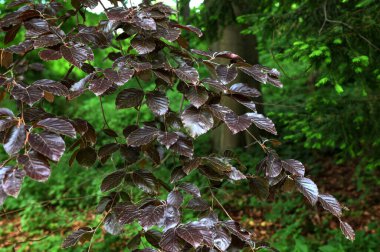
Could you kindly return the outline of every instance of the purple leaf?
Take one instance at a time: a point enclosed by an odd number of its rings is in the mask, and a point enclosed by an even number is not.
[[[128,138],[127,136],[127,141],[128,145],[133,146],[137,146],[146,145],[148,144],[157,138],[160,132],[157,128],[152,127],[148,126],[143,126],[145,127],[136,130],[129,134]]]
[[[24,147],[26,138],[26,134],[25,125],[23,124],[18,125],[20,126],[15,126],[11,129],[10,133],[8,133],[5,139],[4,145],[4,149],[8,155],[12,155],[11,156],[16,154]]]
[[[305,168],[303,164],[300,161],[292,159],[282,160],[282,167],[287,171],[296,176],[300,176],[303,177],[305,173]]]
[[[116,105],[118,109],[127,108],[136,107],[140,105],[144,97],[144,92],[138,89],[131,88],[129,89],[125,89],[123,90],[117,95],[116,100]]]
[[[36,86],[30,86],[26,87],[26,88],[18,84],[15,84],[11,92],[12,96],[17,100],[21,100],[22,102],[26,103],[30,106],[31,106],[38,101],[43,97],[43,91]]]
[[[195,68],[185,65],[183,66],[173,70],[174,71],[178,77],[178,78],[187,83],[196,84],[199,82],[199,76],[198,72]]]
[[[198,109],[194,107],[190,107],[183,112],[181,116],[181,119],[184,126],[188,131],[190,135],[194,138],[196,138],[201,135],[206,133],[213,127],[213,123],[214,123],[212,115],[209,110],[203,109]]]
[[[296,177],[295,179],[296,185],[298,189],[309,201],[312,205],[315,205],[318,200],[318,196],[319,194],[317,185],[311,180],[309,178],[301,177]]]
[[[57,118],[47,118],[38,122],[36,125],[44,128],[47,130],[57,134],[64,135],[68,136],[72,138],[75,138],[76,134],[76,132],[72,124],[65,120]]]
[[[36,151],[47,157],[52,160],[57,162],[62,156],[65,150],[65,143],[62,138],[58,135],[51,133],[45,132],[41,132],[43,133],[37,134],[31,133],[29,136],[28,141],[31,147]]]
[[[342,210],[340,204],[336,199],[336,198],[329,194],[319,194],[318,196],[318,200],[321,204],[324,209],[328,211],[334,215],[339,218],[342,216]]]
[[[51,172],[49,163],[47,159],[43,156],[36,152],[32,151],[24,155],[20,155],[17,160],[19,164],[23,165],[23,167],[27,176],[34,180],[41,182],[43,182],[47,181],[50,176]]]
[[[23,180],[25,176],[25,172],[26,171],[15,168],[14,169],[10,169],[5,172],[2,182],[2,186],[5,193],[10,196],[17,198],[20,192]]]
[[[146,101],[148,106],[156,116],[161,116],[167,113],[167,112],[169,108],[169,101],[165,94],[166,93],[155,91],[154,92],[150,92],[146,94]]]

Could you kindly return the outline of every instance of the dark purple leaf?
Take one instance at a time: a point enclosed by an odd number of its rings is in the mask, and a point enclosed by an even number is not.
[[[39,18],[34,18],[24,22],[24,26],[26,30],[26,32],[25,36],[28,38],[34,37],[38,37],[43,34],[50,33],[50,30],[48,22],[46,20]]]
[[[128,89],[125,89],[120,92],[117,96],[116,101],[116,105],[118,109],[136,107],[140,105],[144,97],[144,92],[140,90],[132,88]]]
[[[232,239],[229,233],[225,228],[221,226],[217,226],[213,232],[213,237],[214,239],[213,244],[218,250],[223,251],[227,251],[227,250],[231,244]]]
[[[70,63],[79,68],[81,68],[83,64],[86,60],[93,60],[93,54],[91,49],[85,46],[75,45],[71,47],[70,47],[63,45],[59,48],[64,58]]]
[[[238,55],[229,51],[220,51],[222,52],[217,52],[213,54],[213,58],[214,57],[218,58],[216,57],[224,58],[232,60],[239,62],[244,62],[244,60]]]
[[[137,17],[135,21],[135,25],[145,30],[152,31],[156,30],[156,23],[153,18],[147,16],[145,13],[141,12],[138,15],[137,13]]]
[[[218,77],[218,78],[222,84],[226,85],[230,83],[235,80],[238,74],[237,68],[233,65],[220,65],[216,67],[216,73]]]
[[[33,41],[29,40],[24,40],[26,41],[19,43],[21,44],[11,46],[6,49],[7,52],[13,53],[21,55],[23,55],[27,52],[28,52],[33,49]]]
[[[77,152],[76,157],[78,164],[84,167],[89,167],[93,166],[97,159],[97,155],[95,149],[91,147],[88,147],[81,149]]]
[[[160,132],[157,139],[159,143],[163,145],[168,149],[174,144],[176,143],[179,138],[179,137],[176,133],[172,132]]]
[[[7,170],[4,174],[3,180],[2,181],[2,185],[3,189],[6,194],[15,198],[17,198],[20,192],[23,180],[25,176],[25,172],[26,171],[15,168],[13,169]]]
[[[295,179],[296,185],[298,189],[309,201],[312,205],[315,205],[318,200],[318,196],[319,194],[317,185],[311,180],[309,178],[301,177],[296,177]]]
[[[229,108],[225,106],[218,104],[213,104],[209,106],[209,107],[213,115],[220,120],[224,121],[226,116],[226,115],[231,113],[234,114],[234,112]],[[235,122],[236,120],[232,118],[234,120],[230,122]]]
[[[203,239],[202,228],[201,230],[198,226],[192,225],[182,225],[175,229],[175,233],[181,238],[190,244],[195,248],[197,248],[203,243]]]
[[[155,91],[154,92],[150,92],[146,94],[146,101],[148,106],[156,116],[161,116],[167,113],[167,112],[169,108],[169,101],[165,94],[166,93]]]
[[[58,82],[51,80],[45,79],[41,79],[43,80],[39,80],[33,83],[33,85],[46,92],[52,93],[52,94],[60,96],[66,96],[70,93],[69,92],[68,88],[59,82]]]
[[[133,77],[135,71],[126,67],[122,67],[118,70],[115,70],[108,68],[104,70],[104,73],[105,77],[117,85],[120,86],[124,85],[127,82]]]
[[[66,237],[61,246],[63,248],[68,248],[74,246],[80,241],[82,242],[87,240],[91,239],[92,236],[94,232],[95,231],[91,228],[87,227],[83,227],[73,232],[68,236]]]
[[[200,86],[196,86],[194,87],[190,87],[190,88],[185,94],[186,97],[194,107],[198,108],[205,104],[209,97],[206,89]]]
[[[181,215],[179,209],[176,207],[171,205],[167,205],[165,208],[163,220],[159,222],[160,226],[164,226],[163,232],[164,230],[164,232],[169,229],[172,228],[176,227],[179,223],[181,218]]]
[[[277,131],[276,131],[274,123],[268,118],[261,114],[253,113],[246,113],[245,115],[250,119],[251,119],[254,124],[259,128],[269,132],[275,135],[277,135]]]
[[[114,213],[115,213],[117,218],[122,225],[129,224],[138,219],[139,215],[139,211],[137,207],[136,206],[126,202],[127,203],[119,203],[115,206],[113,208]]]
[[[8,133],[5,139],[4,145],[4,149],[8,155],[12,155],[11,156],[16,154],[24,147],[26,138],[26,134],[25,125],[23,124],[18,125],[20,126],[15,126],[11,129],[10,133]]]
[[[14,117],[14,114],[10,109],[6,108],[0,108],[0,117]],[[2,131],[1,129],[0,131]]]
[[[158,38],[162,37],[163,38],[171,42],[173,42],[177,40],[181,34],[181,30],[177,28],[166,28],[161,26],[157,26],[156,34],[154,36]]]
[[[4,177],[7,172],[13,168],[10,166],[5,166],[1,168],[0,169],[0,205],[1,207],[8,196],[4,191],[2,184],[3,182]]]
[[[183,240],[176,235],[175,228],[171,228],[164,233],[161,239],[159,244],[161,248],[165,251],[176,252],[181,252],[185,245]]]
[[[164,217],[165,206],[163,205],[153,206],[155,205],[150,205],[142,209],[140,209],[139,214],[139,222],[145,231],[146,230],[155,225],[158,225],[159,223]]]
[[[49,164],[45,157],[36,152],[32,151],[24,155],[20,155],[17,159],[19,164],[22,164],[26,175],[34,180],[41,182],[45,182],[50,176],[51,172]]]
[[[45,34],[47,35],[42,35],[33,40],[35,41],[34,42],[33,45],[35,49],[39,48],[55,46],[62,43],[62,40],[58,35],[54,34]],[[62,49],[60,51],[64,58],[65,57],[66,59],[65,55],[68,56],[66,53],[68,52],[66,50],[64,55],[64,51],[62,51]]]
[[[160,132],[157,128],[152,127],[148,126],[143,126],[145,127],[136,130],[129,134],[127,141],[128,145],[133,146],[137,146],[146,145],[148,144],[157,138]]]
[[[179,208],[183,201],[183,197],[181,193],[177,190],[174,190],[170,192],[167,197],[167,204],[170,205],[175,206],[173,207]]]
[[[199,158],[195,158],[190,160],[184,164],[182,170],[188,175],[189,173],[195,169],[197,169],[201,163],[201,159]]]
[[[145,231],[145,237],[148,242],[155,247],[159,247],[159,243],[161,239],[162,235],[162,233],[156,230],[152,230],[154,229],[150,230],[149,229],[146,233]]]
[[[47,118],[38,122],[36,125],[44,128],[49,131],[62,135],[64,135],[68,136],[72,138],[75,138],[76,134],[76,132],[72,124],[65,120],[57,118]]]
[[[103,94],[112,86],[112,82],[109,80],[105,78],[100,78],[102,79],[94,79],[90,82],[89,89],[91,91],[97,96],[99,96]]]
[[[98,154],[99,158],[101,159],[110,155],[111,155],[118,150],[119,150],[120,147],[119,144],[114,143],[110,143],[103,146],[99,149]]]
[[[182,29],[192,32],[198,35],[198,37],[201,37],[203,34],[201,30],[200,29],[190,25],[184,25],[176,24],[172,24],[172,26]]]
[[[186,172],[185,174],[181,167],[182,166],[177,166],[179,167],[174,168],[171,173],[170,179],[170,183],[172,183],[172,184],[177,182],[186,176]]]
[[[198,72],[195,68],[185,65],[183,66],[173,70],[174,71],[178,77],[178,78],[187,83],[197,84],[199,81],[199,76]]]
[[[210,209],[210,207],[208,203],[204,200],[198,197],[194,198],[192,198],[188,203],[187,208],[191,209],[195,211],[205,211],[209,209]]]
[[[304,176],[305,172],[305,168],[303,164],[300,161],[292,159],[282,160],[282,165],[283,169],[284,169],[292,174],[296,176]]]
[[[267,180],[264,178],[256,176],[249,179],[249,185],[252,192],[255,196],[261,200],[265,200],[269,195],[269,185],[268,180]]]
[[[228,220],[223,222],[224,225],[223,226],[227,228],[229,231],[240,239],[244,241],[247,241],[251,239],[251,234],[247,231],[242,228],[238,222],[232,220]]]
[[[45,61],[56,60],[61,59],[62,57],[62,55],[60,51],[53,50],[49,49],[45,49],[47,50],[40,51],[38,54],[41,59]]]
[[[65,150],[65,143],[62,138],[58,135],[52,133],[46,132],[41,132],[43,133],[37,134],[31,133],[29,136],[28,141],[31,147],[36,151],[47,157],[52,160],[57,162],[62,156]]]
[[[126,174],[125,171],[120,170],[112,173],[106,176],[103,180],[101,186],[101,191],[104,192],[108,191],[115,188],[121,184]]]
[[[245,96],[250,97],[258,97],[262,94],[255,88],[251,87],[247,84],[241,83],[235,83],[237,84],[233,84],[230,88],[230,91],[231,93]]]
[[[318,200],[321,204],[324,209],[328,211],[334,215],[339,218],[342,216],[342,210],[340,204],[336,199],[336,198],[329,194],[319,194],[318,196]]]
[[[252,123],[252,121],[244,115],[240,116],[238,116],[233,112],[231,113],[229,113],[225,114],[224,119],[223,119],[229,129],[231,130],[233,134],[243,131],[250,127],[250,126]]]
[[[17,124],[17,120],[13,118],[3,118],[5,119],[0,119],[0,132],[3,131],[7,130],[8,129]]]
[[[95,75],[95,73],[91,73],[78,81],[71,86],[70,91],[77,92],[77,91],[81,91],[85,90],[85,85],[91,81]]]
[[[122,233],[123,231],[123,225],[119,223],[119,222],[115,215],[111,213],[112,214],[108,214],[104,221],[104,230],[108,233],[112,235],[118,235]]]
[[[195,138],[207,132],[213,127],[213,123],[214,123],[212,115],[209,110],[205,109],[198,109],[194,107],[190,107],[183,112],[181,116],[181,119],[184,126],[192,137]]]
[[[201,197],[201,194],[199,189],[196,185],[189,183],[183,183],[179,185],[178,184],[178,188],[182,189],[183,190],[189,194],[193,195],[195,197]]]
[[[139,54],[146,54],[152,52],[156,47],[154,40],[150,39],[143,39],[138,37],[134,37],[131,42],[131,46],[135,49],[136,49]]]
[[[246,179],[248,178],[240,171],[234,167],[232,167],[232,171],[227,173],[227,176],[232,180],[236,181]]]
[[[149,194],[154,194],[157,192],[158,188],[157,180],[156,179],[152,173],[146,170],[137,170],[132,173],[132,179],[135,185],[139,188],[145,192]]]
[[[269,151],[268,156],[268,157],[266,160],[267,163],[266,168],[266,176],[272,178],[276,177],[281,174],[282,168],[282,164],[280,159],[277,153],[273,151]]]
[[[36,102],[40,100],[43,96],[43,91],[36,86],[29,86],[26,88],[18,84],[15,84],[11,92],[12,96],[17,100],[21,100],[22,102],[26,103],[30,106],[31,106]]]
[[[355,239],[355,233],[352,227],[346,222],[340,221],[340,228],[346,238],[352,241],[356,240]]]

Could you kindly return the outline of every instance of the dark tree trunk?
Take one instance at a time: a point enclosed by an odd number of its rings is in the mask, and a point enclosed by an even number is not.
[[[241,34],[243,27],[235,22],[233,22],[227,26],[211,27],[207,29],[217,29],[218,35],[218,40],[213,43],[211,49],[217,51],[222,51],[226,50],[235,52],[246,60],[250,64],[258,64],[258,54],[256,49],[257,43],[256,36],[252,35],[245,35]],[[237,135],[233,135],[224,123],[215,131],[213,139],[213,147],[215,151],[222,152],[228,149],[233,149],[237,147],[242,147],[248,144],[253,140],[244,132],[238,133]],[[244,114],[247,110],[247,109],[229,98],[223,97],[222,101],[224,105],[228,106],[238,114]],[[236,81],[239,82],[250,84],[260,90],[259,84],[252,81],[252,79],[244,74],[240,73]],[[235,17],[241,15],[241,10],[242,6],[231,4]],[[262,112],[263,108],[259,105],[257,108],[259,112]],[[206,4],[206,8],[210,8],[209,12],[214,9]],[[214,13],[222,18],[225,18],[219,13]],[[260,103],[262,102],[262,97],[256,101]],[[228,0],[220,0],[224,2]]]

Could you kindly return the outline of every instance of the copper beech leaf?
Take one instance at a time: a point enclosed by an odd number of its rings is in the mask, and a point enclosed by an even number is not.
[[[148,144],[154,140],[159,136],[160,131],[156,128],[148,126],[143,126],[145,127],[136,130],[129,134],[128,138],[127,136],[127,141],[128,145],[133,146],[137,146],[146,145]]]
[[[356,240],[355,239],[355,233],[353,229],[347,222],[341,221],[340,222],[340,228],[346,238],[352,241]]]
[[[66,96],[70,93],[69,92],[68,88],[59,82],[51,80],[46,79],[42,79],[33,83],[33,86],[37,87],[42,90],[46,92],[48,92],[58,96]]]
[[[303,177],[296,177],[295,179],[296,185],[298,189],[309,201],[312,205],[315,205],[318,200],[319,191],[317,186],[311,179]]]
[[[82,241],[83,242],[87,240],[91,239],[92,235],[94,234],[94,230],[92,228],[88,227],[83,227],[73,232],[65,238],[61,246],[63,248],[67,248],[75,246],[79,241]]]
[[[33,151],[30,152],[24,155],[20,155],[17,160],[19,164],[23,165],[24,170],[27,176],[34,180],[41,182],[45,182],[49,178],[51,173],[50,166],[48,161],[45,157],[38,153]]]
[[[154,92],[150,92],[146,94],[146,101],[148,106],[156,116],[161,116],[167,113],[169,108],[169,101],[165,94],[166,93],[155,91]]]
[[[284,169],[292,174],[296,176],[304,176],[305,172],[305,168],[303,164],[300,161],[292,159],[282,160],[282,165],[283,169]]]
[[[65,143],[62,138],[58,135],[44,131],[39,134],[31,133],[29,136],[28,141],[31,147],[36,151],[40,153],[45,156],[51,160],[55,161],[59,161],[63,154],[65,150]]]
[[[20,192],[23,180],[25,176],[25,171],[20,169],[14,168],[6,171],[3,177],[2,183],[2,187],[5,193],[10,196],[17,198]]]
[[[175,228],[171,228],[164,233],[161,239],[159,244],[161,248],[165,251],[176,252],[181,252],[185,245],[185,243],[180,237],[176,235]]]
[[[131,46],[136,49],[139,54],[147,54],[155,50],[156,45],[153,39],[145,39],[137,37],[134,37],[131,42]]]
[[[70,47],[63,44],[60,48],[61,53],[66,60],[70,63],[79,68],[81,68],[83,64],[86,60],[93,60],[93,54],[92,50],[88,47],[76,44]]]
[[[42,90],[37,86],[31,85],[33,86],[24,87],[18,84],[15,84],[11,92],[12,96],[17,100],[20,100],[30,106],[39,101],[43,96],[43,90]]]
[[[184,126],[188,131],[190,135],[194,138],[196,138],[201,135],[206,133],[213,127],[213,123],[214,123],[212,115],[210,111],[206,109],[198,109],[194,107],[190,107],[183,112],[181,116],[181,119]]]
[[[67,121],[63,119],[55,118],[47,118],[38,122],[36,125],[46,129],[47,130],[54,133],[68,136],[72,138],[75,138],[76,134],[76,132],[72,124]]]
[[[222,84],[226,85],[230,83],[235,80],[238,74],[238,72],[236,66],[232,65],[220,65],[216,67],[216,73],[218,77]]]
[[[318,200],[321,204],[324,209],[328,211],[334,215],[339,218],[342,216],[342,209],[339,202],[338,202],[336,198],[329,194],[319,194],[318,196]]]
[[[178,134],[177,134],[173,132],[160,132],[157,138],[158,142],[165,146],[168,150],[173,144],[175,144],[179,138]]]
[[[208,94],[207,90],[203,87],[199,86],[194,86],[196,87],[190,87],[190,88],[185,94],[186,97],[194,107],[199,108],[204,104],[205,104],[209,97]]]
[[[126,174],[125,171],[120,170],[122,171],[117,171],[110,174],[105,177],[102,182],[101,187],[101,191],[104,192],[108,191],[115,188],[120,185],[123,181]]]
[[[24,147],[26,138],[26,134],[25,125],[21,124],[17,126],[14,126],[6,136],[5,138],[4,145],[4,149],[8,155],[12,155],[11,156],[16,154]]]
[[[275,135],[277,135],[277,131],[276,131],[274,123],[268,118],[261,114],[255,113],[247,113],[245,114],[255,125],[255,126],[259,128],[269,132]]]
[[[199,76],[198,71],[194,68],[190,66],[185,65],[175,69],[174,70],[174,71],[178,77],[178,78],[187,83],[196,84],[199,82]]]
[[[76,159],[78,163],[79,164],[84,167],[89,167],[93,166],[97,159],[97,155],[95,149],[89,146],[81,149],[80,148],[76,155]]]
[[[116,106],[118,109],[127,108],[136,107],[140,105],[144,97],[144,92],[138,89],[130,88],[129,89],[125,89],[123,90],[117,95],[116,100]]]
[[[158,187],[157,181],[153,174],[150,172],[146,170],[138,170],[132,173],[132,179],[134,184],[139,188],[145,192],[149,194],[153,194],[157,193]]]

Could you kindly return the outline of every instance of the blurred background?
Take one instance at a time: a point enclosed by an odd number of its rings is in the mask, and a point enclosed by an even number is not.
[[[375,0],[270,0],[169,0],[164,2],[179,11],[173,18],[202,29],[204,36],[199,39],[191,34],[184,34],[191,48],[206,50],[231,50],[253,64],[258,63],[279,70],[282,74],[283,89],[262,85],[263,99],[259,101],[259,109],[273,120],[279,133],[276,143],[278,152],[282,157],[300,159],[307,168],[307,173],[319,186],[321,192],[329,192],[351,211],[344,213],[356,231],[356,241],[350,242],[340,233],[338,221],[320,208],[309,206],[298,192],[278,193],[265,201],[260,201],[252,195],[248,186],[228,184],[225,188],[237,195],[227,194],[221,189],[219,193],[225,207],[261,240],[267,241],[281,251],[293,251],[304,252],[379,251],[380,239],[380,179],[379,175],[380,157],[380,2]],[[8,199],[0,210],[0,251],[59,251],[62,240],[69,232],[81,226],[95,226],[100,217],[93,211],[102,196],[99,188],[102,178],[114,169],[112,162],[86,169],[75,163],[69,166],[70,152],[53,169],[52,177],[44,184],[26,178],[19,199]],[[237,138],[221,137],[225,132],[222,127],[217,133],[200,137],[196,145],[197,154],[233,149],[249,169],[255,167],[264,155],[254,148],[247,149],[244,134]],[[70,107],[64,99],[56,99],[53,106],[46,101],[43,105],[48,111],[88,120],[98,132],[102,130],[102,114],[92,112],[100,106],[98,98],[89,94],[70,102]],[[129,226],[121,236],[114,236],[101,232],[96,235],[93,251],[131,251],[125,248],[137,232],[135,226]],[[55,79],[64,76],[70,66],[63,60],[44,62],[44,68],[29,69],[25,74],[26,82],[47,78]],[[135,113],[115,110],[114,95],[103,98],[104,106],[110,126],[121,134],[122,129],[134,120]],[[99,6],[92,10],[88,9],[86,25],[97,25],[105,16]],[[95,50],[95,65],[112,64],[104,60],[112,50]],[[14,109],[15,105],[0,88],[0,106]],[[11,44],[4,45],[4,33],[0,33],[0,48],[18,43],[25,36],[22,30]],[[168,94],[173,108],[178,107],[181,98],[174,91]],[[5,7],[10,1],[1,0],[0,5],[0,16],[9,11]],[[28,57],[29,62],[40,62],[37,54]],[[161,172],[169,174],[172,168],[169,163]],[[74,70],[74,74],[78,79],[83,76],[83,72]],[[1,148],[0,161],[7,157]],[[70,1],[60,1],[71,9]],[[84,251],[79,246],[68,251]],[[149,120],[150,113],[143,113],[144,118]],[[107,0],[103,0],[105,7],[111,7]],[[139,0],[132,0],[130,4],[140,4]],[[245,82],[243,75],[239,82]],[[135,85],[132,80],[128,85]],[[99,142],[105,141],[100,137]]]

